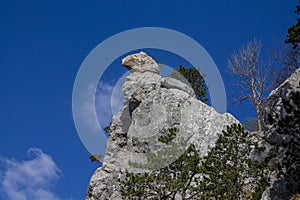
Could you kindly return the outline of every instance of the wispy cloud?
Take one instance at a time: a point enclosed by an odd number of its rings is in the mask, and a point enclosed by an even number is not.
[[[123,104],[123,96],[121,90],[122,82],[120,78],[116,85],[109,82],[100,81],[97,86],[91,84],[87,86],[85,86],[86,88],[80,92],[78,96],[73,99],[73,115],[78,133],[79,136],[82,142],[91,154],[101,154],[105,153],[105,145],[107,140],[107,136],[103,130],[111,121],[113,114],[119,111]]]
[[[75,112],[78,117],[78,122],[82,122],[88,131],[85,132],[90,133],[92,132],[95,133],[99,132],[99,124],[95,116],[97,114],[95,111],[95,103],[91,95],[95,95],[96,86],[94,85],[89,85],[84,92],[83,90],[82,93],[83,97],[84,95],[85,102],[84,100],[78,109],[80,110],[73,110],[73,112]]]
[[[53,161],[52,157],[44,153],[41,149],[36,148],[32,148],[28,150],[28,156],[30,160],[23,161],[19,161],[14,159],[1,158],[1,163],[5,167],[1,174],[1,189],[6,198],[10,200],[59,200],[59,199],[52,190],[53,183],[60,178],[61,172],[54,161]]]
[[[118,112],[123,106],[123,96],[121,88],[125,78],[125,76],[124,76],[114,85],[107,82],[105,82],[101,81],[98,86],[97,88],[96,97],[96,101],[95,103],[98,120],[101,126],[107,126],[111,121],[112,116]]]

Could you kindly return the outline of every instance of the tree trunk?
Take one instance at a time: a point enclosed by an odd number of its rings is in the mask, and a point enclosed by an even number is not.
[[[255,104],[256,109],[257,119],[257,127],[258,131],[257,129],[258,132],[262,132],[262,125],[263,123],[262,118],[262,114],[260,108],[261,107],[257,104],[256,106]]]

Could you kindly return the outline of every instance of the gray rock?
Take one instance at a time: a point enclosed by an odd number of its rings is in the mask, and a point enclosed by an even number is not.
[[[171,78],[163,78],[154,70],[148,65],[156,66],[152,58],[143,53],[124,58],[122,64],[126,66],[132,72],[127,78],[123,86],[124,99],[124,106],[121,111],[114,116],[110,128],[111,131],[106,146],[106,152],[104,158],[105,166],[96,170],[90,181],[86,197],[87,200],[121,199],[120,186],[118,180],[124,176],[126,169],[135,173],[148,171],[158,169],[167,165],[176,160],[190,144],[194,144],[201,156],[207,155],[209,148],[214,146],[218,136],[226,125],[239,122],[233,116],[227,113],[223,114],[219,114],[211,107],[196,99],[192,89],[183,83]],[[168,128],[177,127],[179,130],[171,144],[167,144],[159,142],[158,138],[168,133]],[[176,198],[181,199],[178,195]],[[144,60],[147,62],[140,62]]]
[[[272,146],[268,153],[268,165],[274,169],[269,177],[271,185],[263,194],[262,200],[276,199],[280,200],[289,199],[293,195],[295,191],[299,191],[300,183],[299,185],[299,180],[293,180],[299,178],[300,165],[299,164],[300,157],[298,153],[300,153],[299,147],[289,146],[296,141],[299,141],[300,129],[299,116],[295,116],[293,113],[300,110],[299,101],[295,103],[292,97],[292,93],[300,91],[300,69],[291,75],[291,76],[269,95],[265,103],[265,124],[267,130],[265,136],[266,141]],[[292,165],[295,171],[287,172],[287,168],[290,168]],[[288,103],[291,107],[287,111],[284,102]],[[294,157],[290,160],[287,160],[290,155],[298,156],[298,158]],[[284,175],[279,171],[283,171]],[[288,123],[290,124],[283,124]]]
[[[154,60],[154,59],[149,56],[144,52],[141,52],[136,54],[130,55],[128,56],[123,59],[122,60],[122,65],[128,69],[131,73],[135,72],[139,72],[142,73],[147,71],[150,72],[154,73],[159,74],[159,66]]]
[[[261,200],[271,200],[270,195],[270,189],[268,189],[264,191],[262,195]]]
[[[125,106],[129,101],[129,100],[133,100],[141,102],[145,97],[148,94],[152,91],[157,89],[161,87],[161,76],[157,74],[149,72],[139,73],[141,72],[133,72],[128,76],[126,77],[125,82],[122,88],[122,91],[124,95],[124,102]]]
[[[184,83],[176,79],[170,77],[166,77],[161,79],[161,86],[169,89],[178,89],[186,92],[190,95],[194,97],[195,97],[195,93],[193,89]]]
[[[266,136],[266,139],[272,144],[280,144],[288,142],[290,138],[289,137],[288,135],[281,135],[277,133],[274,130],[274,124],[275,124],[280,120],[287,116],[287,112],[284,108],[283,103],[284,100],[289,102],[290,100],[291,93],[295,91],[300,91],[300,86],[299,88],[300,80],[300,69],[299,69],[294,73],[292,74],[290,78],[283,82],[279,87],[272,91],[270,95],[269,95],[265,104],[266,104],[265,113],[265,120],[266,128],[269,130]],[[297,105],[294,105],[294,109],[299,109],[295,107]],[[272,121],[270,121],[270,116],[272,119]],[[293,104],[293,102],[290,102],[291,103]]]

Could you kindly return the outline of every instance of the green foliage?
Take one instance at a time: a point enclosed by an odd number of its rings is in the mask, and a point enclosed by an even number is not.
[[[286,43],[290,43],[293,44],[293,47],[296,48],[298,47],[300,40],[300,18],[298,18],[297,21],[297,23],[293,25],[293,26],[288,29],[288,36],[286,40]],[[299,15],[300,13],[300,8],[299,4],[296,8],[295,13]]]
[[[158,140],[164,144],[160,149],[154,152],[146,152],[144,153],[147,159],[147,163],[143,164],[130,162],[130,166],[136,168],[141,168],[151,170],[162,168],[162,166],[167,166],[168,164],[173,162],[185,152],[184,148],[186,145],[183,139],[184,138],[179,138],[178,137],[176,141],[174,141],[179,130],[178,128],[175,127],[169,128],[167,134],[159,137]]]
[[[200,158],[198,153],[194,146],[190,146],[178,159],[170,165],[159,170],[149,173],[139,174],[131,173],[127,172],[125,178],[121,180],[122,188],[122,196],[126,199],[153,199],[157,200],[166,199],[174,199],[177,193],[185,197],[188,190],[192,191],[196,188],[199,190],[198,188],[192,185],[191,182],[197,173],[198,175],[200,171],[199,165]],[[196,199],[194,198],[184,198],[187,199]]]
[[[252,194],[251,200],[261,200],[262,195],[265,190],[270,186],[269,181],[269,179],[266,173],[266,167],[264,167],[265,169],[258,172],[261,172],[259,173],[261,180],[260,178],[259,184],[255,187],[255,191]]]
[[[103,155],[101,154],[94,154],[96,155],[91,155],[89,158],[91,162],[102,163],[102,161]]]
[[[254,163],[249,157],[250,153],[254,147],[248,144],[248,140],[249,134],[243,129],[241,125],[234,124],[221,133],[216,141],[216,146],[211,149],[207,156],[201,158],[196,148],[192,145],[175,161],[166,167],[160,169],[149,173],[139,174],[127,172],[125,178],[121,180],[122,194],[125,199],[174,199],[176,195],[180,195],[184,199],[259,199],[262,193],[268,185],[268,181],[265,175],[266,170],[262,164]],[[254,185],[251,189],[247,188],[250,185]]]
[[[170,74],[170,77],[177,79],[191,86],[191,87],[194,91],[197,99],[203,101],[201,102],[207,103],[209,100],[207,96],[207,92],[208,88],[204,80],[205,74],[201,74],[199,70],[200,69],[192,68],[187,68],[181,65],[180,64],[179,68]]]
[[[203,191],[201,197],[204,199],[218,198],[216,199],[249,199],[253,196],[247,187],[250,185],[249,180],[252,185],[256,185],[257,190],[263,191],[266,184],[262,166],[253,162],[250,158],[250,152],[254,149],[248,144],[249,133],[243,129],[243,127],[239,124],[234,124],[228,128],[219,137],[214,148],[213,147],[204,160],[205,160],[202,164],[203,181],[201,180],[201,187]]]
[[[168,144],[175,138],[179,129],[175,127],[171,127],[173,128],[168,129],[168,133],[165,135],[159,137],[158,140],[163,143]]]

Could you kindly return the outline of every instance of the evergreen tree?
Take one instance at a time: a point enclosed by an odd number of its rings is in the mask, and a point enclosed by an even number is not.
[[[127,172],[125,178],[121,180],[122,194],[125,199],[175,199],[175,196],[185,199],[260,199],[262,193],[267,185],[264,166],[254,163],[249,157],[251,151],[255,149],[255,145],[249,144],[248,138],[249,134],[243,129],[241,125],[234,124],[221,133],[216,141],[216,146],[211,149],[207,156],[201,158],[196,148],[192,145],[174,162],[168,166],[158,170],[142,174],[131,173]]]
[[[279,68],[274,70],[274,66],[273,66],[271,71],[272,77],[270,88],[271,90],[275,89],[289,77],[300,66],[300,48],[299,44],[300,40],[300,17],[298,18],[297,19],[297,23],[293,25],[288,29],[288,33],[287,37],[285,41],[286,45],[281,45],[275,49],[274,50],[273,54],[274,56],[275,66],[279,64]],[[300,13],[300,6],[299,4],[296,8],[295,12],[298,16]]]
[[[194,91],[197,99],[203,101],[201,102],[207,103],[209,100],[207,94],[208,88],[204,80],[205,74],[200,73],[199,69],[193,68],[187,68],[181,65],[180,64],[179,68],[170,74],[170,77],[177,79],[191,86],[191,87]]]
[[[257,163],[254,163],[250,158],[250,154],[254,149],[250,142],[249,133],[243,129],[243,127],[239,124],[234,124],[228,128],[219,137],[214,148],[212,148],[202,163],[202,168],[201,173],[203,174],[203,178],[201,181],[201,199],[245,199],[255,199],[254,196],[259,196],[259,198],[267,185],[267,181],[263,166]]]
[[[104,156],[101,154],[94,154],[96,155],[91,155],[89,158],[91,162],[102,163],[104,162],[102,161]]]
[[[126,199],[152,199],[159,200],[174,199],[176,195],[179,195],[185,199],[196,199],[192,196],[188,195],[188,191],[198,191],[197,186],[192,185],[192,181],[199,172],[200,168],[199,167],[200,158],[198,153],[194,146],[190,146],[182,156],[177,160],[170,165],[159,170],[149,173],[139,174],[131,173],[127,172],[124,180],[121,180],[122,188],[122,196]]]
[[[288,29],[288,36],[286,40],[286,43],[290,43],[293,44],[293,47],[296,48],[298,47],[300,40],[300,18],[298,18],[297,21],[297,23],[293,25],[293,26]],[[295,13],[299,15],[300,13],[300,8],[299,4],[296,8]]]

